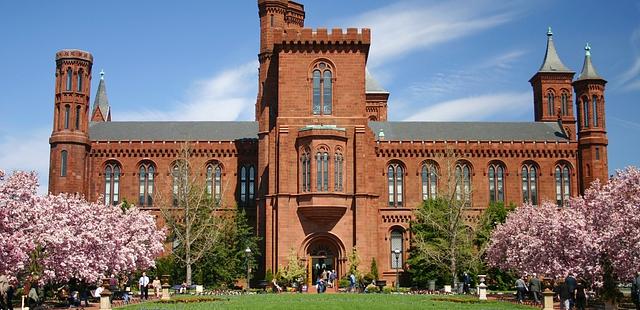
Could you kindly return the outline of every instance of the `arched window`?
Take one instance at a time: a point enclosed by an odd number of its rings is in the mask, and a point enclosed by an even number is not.
[[[240,177],[240,200],[242,204],[245,204],[247,200],[247,171],[245,166],[241,166]]]
[[[427,162],[422,165],[421,172],[422,196],[423,201],[436,198],[437,192],[437,188],[438,174],[436,166],[431,162]]]
[[[556,195],[556,202],[558,206],[563,206],[566,200],[570,199],[570,170],[567,164],[560,164],[556,166],[555,171]]]
[[[140,164],[139,171],[139,204],[142,206],[146,206],[148,207],[153,205],[154,181],[155,172],[155,168],[153,164],[149,162],[145,162]]]
[[[562,115],[568,115],[568,97],[567,93],[563,91],[561,96],[561,100],[562,108],[561,106],[562,111]]]
[[[548,92],[547,97],[547,103],[548,115],[553,116],[551,115],[554,115],[553,109],[554,111],[554,96],[552,92]]]
[[[255,169],[253,165],[250,165],[249,168],[249,200],[252,201],[254,200],[255,196]]]
[[[318,62],[314,67],[312,71],[312,111],[314,115],[332,115],[332,90],[333,74],[328,64],[324,62]]]
[[[526,164],[522,166],[521,176],[522,178],[522,187],[523,203],[530,203],[533,205],[537,205],[538,200],[537,185],[537,167],[533,164]]]
[[[388,202],[390,207],[402,207],[403,203],[403,177],[404,171],[402,165],[398,163],[393,163],[388,166],[388,170],[387,174],[388,180],[388,184],[389,198]]]
[[[71,91],[72,89],[72,69],[68,67],[67,72],[66,87],[66,91]]]
[[[455,170],[456,176],[456,199],[460,201],[464,200],[465,204],[470,204],[471,186],[471,177],[470,168],[467,163],[458,163]]]
[[[80,121],[81,107],[79,106],[76,107],[75,125],[75,129],[78,130],[79,130],[80,125]]]
[[[206,188],[207,194],[209,198],[213,198],[216,203],[220,201],[221,197],[221,167],[217,162],[213,162],[206,165]],[[245,184],[246,182],[246,172],[245,174]],[[246,194],[244,197],[246,198]],[[244,167],[241,168],[244,169]]]
[[[61,177],[65,177],[67,174],[67,166],[68,154],[66,150],[62,150],[64,151],[61,151],[61,168],[60,175]]]
[[[301,176],[302,188],[302,192],[307,192],[311,191],[311,187],[310,185],[311,181],[310,179],[311,169],[310,165],[311,159],[309,153],[305,150],[301,157]]]
[[[401,269],[403,265],[403,253],[404,255],[403,246],[403,232],[397,229],[390,232],[390,237],[391,269]],[[395,251],[399,250],[400,254],[396,256]]]
[[[589,126],[589,103],[587,98],[583,98],[583,124],[585,128],[588,128]]]
[[[104,201],[105,205],[117,205],[119,202],[119,187],[121,170],[120,166],[116,163],[106,163],[104,172],[105,182]]]
[[[336,152],[335,154],[334,161],[334,190],[337,191],[343,191],[343,156],[340,152]]]
[[[64,129],[69,129],[70,117],[70,107],[69,105],[65,105],[64,125]]]
[[[81,70],[79,70],[77,76],[77,91],[80,92],[82,91],[83,82],[82,77],[83,71]]]
[[[594,127],[598,127],[598,115],[597,110],[597,96],[594,95],[592,98],[593,110],[592,109],[593,117],[593,125]]]
[[[316,152],[316,168],[317,172],[316,189],[318,191],[328,191],[328,171],[329,163],[328,165],[329,157],[328,152],[324,151]]]
[[[177,160],[172,166],[171,170],[172,178],[173,200],[173,205],[176,206],[183,200],[185,199],[189,189],[188,186],[189,169],[188,164],[185,160]]]
[[[489,183],[489,192],[490,202],[504,202],[504,166],[501,164],[491,164],[489,167],[488,179]]]

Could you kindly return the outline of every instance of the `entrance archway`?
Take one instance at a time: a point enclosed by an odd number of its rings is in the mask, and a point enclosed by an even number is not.
[[[334,235],[327,233],[309,235],[306,239],[304,252],[307,259],[307,285],[310,287],[315,284],[317,279],[325,271],[335,270],[338,280],[344,273],[343,267],[345,264],[346,258],[343,243]]]

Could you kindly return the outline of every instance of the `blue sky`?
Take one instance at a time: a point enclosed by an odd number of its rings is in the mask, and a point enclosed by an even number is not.
[[[592,44],[592,60],[600,75],[607,79],[606,104],[610,172],[628,165],[640,166],[640,101],[640,3],[635,1],[523,1],[482,0],[477,1],[386,1],[306,0],[306,27],[367,27],[372,29],[372,45],[369,58],[369,70],[391,94],[389,101],[389,120],[533,121],[532,92],[528,81],[541,65],[545,50],[547,26],[552,26],[557,50],[565,65],[579,73],[583,64],[585,42]],[[105,73],[113,120],[253,120],[257,80],[257,58],[259,31],[256,1],[117,1],[0,1],[0,63],[4,73],[0,75],[0,113],[4,127],[0,127],[0,167],[6,170],[37,170],[46,192],[49,151],[48,139],[52,126],[55,51],[66,48],[80,48],[94,54],[92,103],[101,68]]]

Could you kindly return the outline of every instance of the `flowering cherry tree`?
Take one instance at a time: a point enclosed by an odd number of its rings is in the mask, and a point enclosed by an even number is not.
[[[493,231],[486,259],[490,265],[519,272],[535,272],[558,276],[572,272],[596,283],[602,283],[604,276],[604,263],[609,263],[615,280],[629,280],[640,265],[640,204],[640,170],[631,167],[618,172],[616,176],[603,185],[597,181],[585,193],[584,197],[572,199],[565,208],[559,208],[554,204],[546,202],[539,206],[523,205],[509,215],[506,222]]]
[[[152,215],[135,208],[123,211],[121,208],[94,203],[90,203],[75,195],[65,194],[42,196],[36,194],[38,184],[35,173],[17,172],[7,178],[6,182],[0,183],[0,248],[9,250],[0,252],[0,274],[7,274],[15,279],[20,275],[34,270],[39,274],[41,282],[56,281],[64,281],[72,277],[88,281],[96,281],[102,274],[128,272],[153,266],[154,260],[163,250],[164,232],[158,229]]]

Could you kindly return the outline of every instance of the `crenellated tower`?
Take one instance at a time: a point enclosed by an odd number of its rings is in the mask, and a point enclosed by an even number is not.
[[[576,138],[576,122],[572,106],[572,87],[571,85],[575,72],[567,68],[560,59],[557,53],[553,39],[553,35],[550,26],[547,33],[547,48],[543,62],[539,70],[529,81],[532,85],[534,98],[534,113],[536,122],[553,122],[560,121],[565,132],[573,142]]]
[[[50,147],[49,192],[56,194],[61,192],[87,194],[87,158],[90,147],[89,132],[90,88],[93,57],[90,53],[80,50],[70,49],[56,52],[55,91],[53,129],[49,142]]]
[[[580,189],[582,194],[587,189],[594,180],[598,179],[604,183],[608,178],[608,170],[607,149],[608,141],[606,132],[605,115],[605,96],[604,96],[606,80],[599,76],[594,67],[591,60],[590,44],[585,45],[585,57],[583,67],[581,73],[573,84],[576,96],[576,105],[578,113],[579,168],[581,182]]]

